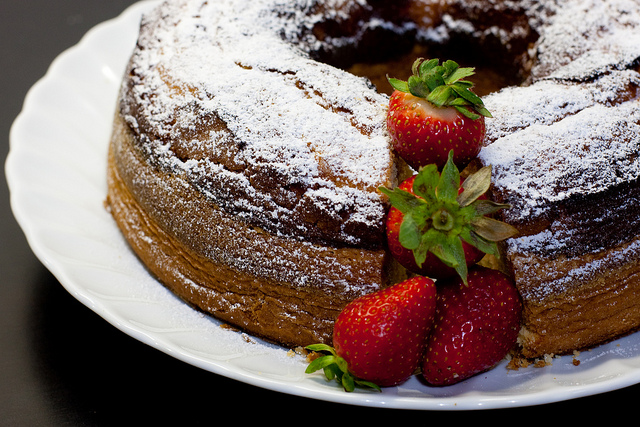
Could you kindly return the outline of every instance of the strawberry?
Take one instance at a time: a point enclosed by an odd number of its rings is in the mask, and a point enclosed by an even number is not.
[[[384,289],[356,298],[343,309],[336,319],[333,334],[333,347],[323,344],[308,345],[309,350],[330,353],[311,361],[305,372],[310,373],[323,369],[328,380],[336,379],[346,391],[353,391],[355,385],[377,388],[397,385],[407,380],[419,367],[426,338],[432,326],[437,298],[435,284],[432,280],[424,277],[417,276]]]
[[[440,65],[438,59],[425,60],[418,58],[412,66],[413,75],[406,81],[393,78],[388,79],[394,90],[390,99],[387,117],[387,126],[396,152],[416,171],[429,164],[436,164],[440,169],[446,163],[449,151],[453,149],[455,153],[454,162],[461,170],[477,156],[485,136],[485,118],[492,115],[485,107],[481,99],[471,91],[472,83],[462,79],[475,73],[474,68],[461,68],[456,62],[449,60]]]
[[[428,252],[422,264],[418,266],[413,251],[403,246],[400,241],[400,229],[404,216],[403,212],[392,206],[388,212],[386,221],[387,239],[389,251],[402,266],[415,273],[437,279],[441,279],[450,277],[456,274],[456,270],[452,267],[447,266],[432,252]],[[464,253],[465,263],[467,267],[479,262],[485,254],[474,246],[462,240],[462,249]],[[413,184],[417,175],[414,175],[401,183],[398,188],[415,195],[413,188]],[[459,191],[462,192],[462,186]]]
[[[428,340],[422,365],[422,375],[429,385],[442,386],[454,384],[493,367],[504,358],[514,345],[519,331],[522,308],[519,295],[511,279],[499,271],[478,266],[474,266],[469,273],[467,286],[459,278],[439,285],[436,317],[433,329]]]
[[[451,151],[447,161],[440,174],[435,164],[430,164],[392,190],[381,186],[380,191],[388,196],[391,205],[386,222],[387,243],[391,254],[408,270],[417,274],[437,279],[447,278],[457,273],[465,283],[468,267],[476,263],[487,253],[499,257],[497,242],[516,235],[517,230],[511,226],[487,216],[509,206],[492,202],[484,195],[491,184],[491,166],[486,166],[462,180],[459,172],[453,161],[453,155]]]

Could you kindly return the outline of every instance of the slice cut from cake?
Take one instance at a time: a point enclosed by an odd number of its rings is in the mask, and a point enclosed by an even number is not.
[[[502,219],[519,229],[520,235],[507,241],[505,248],[506,268],[513,273],[525,306],[522,336],[523,354],[527,357],[565,353],[595,345],[635,329],[640,325],[639,295],[640,291],[640,141],[640,76],[634,69],[607,73],[583,83],[544,80],[527,87],[506,89],[484,100],[496,117],[487,127],[487,146],[479,153],[482,163],[492,165],[494,173],[492,195],[498,202],[511,204],[512,208],[501,212]]]

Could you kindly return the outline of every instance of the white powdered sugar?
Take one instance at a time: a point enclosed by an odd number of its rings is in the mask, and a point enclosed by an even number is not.
[[[633,65],[640,56],[640,3],[636,0],[569,0],[560,2],[561,13],[554,14],[549,25],[542,27],[537,50],[538,65],[533,67],[532,74],[534,78],[550,77],[554,78],[583,80],[605,72],[627,68]]]
[[[182,162],[171,156],[159,156],[171,170],[181,169],[194,182],[213,181],[204,190],[218,203],[246,218],[261,216],[276,219],[293,211],[291,203],[312,203],[317,210],[340,217],[340,211],[353,213],[343,221],[345,231],[356,223],[380,225],[384,213],[384,202],[376,189],[392,181],[390,143],[385,126],[387,98],[374,92],[366,80],[312,60],[299,48],[295,48],[282,37],[293,37],[304,28],[311,28],[321,16],[310,14],[304,2],[285,8],[291,14],[283,18],[273,11],[284,7],[277,1],[220,0],[215,2],[170,1],[155,13],[169,17],[157,26],[156,16],[148,17],[155,27],[150,33],[142,32],[141,45],[134,59],[142,77],[139,85],[132,88],[144,115],[161,139],[148,145],[166,153],[168,140],[186,146],[208,145],[204,150],[218,154],[238,146],[232,155],[236,170],[221,169],[215,160],[204,158]],[[204,115],[224,122],[226,136],[213,133],[202,142],[201,134],[189,141],[183,135],[193,130],[195,135]],[[270,191],[261,191],[252,184],[255,174],[263,174],[273,180],[274,188],[287,203],[274,199]],[[231,182],[247,197],[227,198],[224,188]],[[287,190],[288,185],[306,189],[302,197]],[[358,242],[346,231],[339,239],[352,244]],[[334,14],[332,5],[327,4],[327,13]],[[128,118],[134,127],[138,125],[132,117]]]
[[[520,130],[500,137],[482,150],[480,157],[485,164],[492,164],[494,172],[494,186],[507,193],[506,201],[514,206],[507,213],[520,219],[536,217],[546,212],[556,202],[564,200],[576,195],[597,194],[622,183],[640,178],[640,159],[637,155],[640,150],[640,104],[635,101],[615,106],[599,104],[586,105],[574,114],[562,118],[559,109]],[[579,99],[577,103],[568,105],[567,110],[577,107],[587,100]],[[546,124],[545,118],[551,119]]]
[[[519,264],[518,278],[519,288],[525,300],[540,302],[558,295],[569,294],[597,275],[640,257],[640,243],[634,240],[634,226],[619,225],[626,230],[610,238],[611,222],[620,221],[623,212],[632,212],[622,196],[607,199],[613,206],[593,205],[592,214],[585,213],[582,218],[561,218],[564,209],[579,200],[583,209],[589,209],[586,200],[594,204],[620,187],[640,180],[640,76],[637,69],[640,58],[640,3],[634,0],[570,0],[557,3],[557,8],[538,28],[541,36],[533,50],[534,61],[528,86],[507,88],[485,97],[485,103],[495,118],[487,119],[487,144],[480,153],[481,162],[493,165],[493,185],[496,193],[513,207],[503,212],[508,221],[524,224],[542,219],[552,224],[542,231],[508,240],[507,253],[528,260]],[[609,230],[598,236],[599,225]],[[584,255],[590,262],[577,261]],[[563,271],[545,271],[549,268],[559,268]]]
[[[314,25],[325,20],[348,20],[351,12],[367,6],[365,1],[335,0],[321,4],[310,0],[287,3],[280,0],[221,0],[214,2],[183,1],[167,3],[147,20],[157,26],[141,37],[143,48],[136,52],[135,62],[143,77],[139,86],[131,89],[144,109],[143,114],[162,139],[158,149],[168,150],[165,136],[184,145],[208,144],[208,152],[227,152],[237,167],[220,171],[216,161],[203,158],[182,162],[166,155],[171,168],[180,168],[196,182],[202,182],[201,172],[219,172],[206,191],[219,203],[247,218],[257,214],[249,201],[258,199],[261,212],[275,219],[288,214],[300,200],[310,201],[319,210],[348,222],[379,223],[385,209],[375,189],[389,182],[390,144],[385,125],[387,98],[374,92],[365,80],[309,58],[307,52],[324,43],[342,43],[336,39],[320,40],[313,36]],[[624,86],[619,81],[637,83],[635,73],[623,69],[640,57],[640,43],[634,43],[639,28],[630,16],[640,14],[640,5],[632,0],[571,0],[555,6],[547,1],[545,12],[530,22],[541,33],[533,73],[534,84],[528,87],[510,88],[487,97],[486,104],[496,117],[487,121],[489,145],[481,152],[481,160],[494,165],[496,185],[512,193],[513,213],[520,216],[537,215],[548,203],[579,193],[595,193],[623,181],[637,178],[638,166],[630,157],[637,149],[637,137],[622,141],[616,135],[637,135],[637,114],[634,104],[610,106]],[[224,122],[225,134],[184,140],[185,129],[195,131],[203,114]],[[252,183],[260,171],[273,177],[279,196],[256,189]],[[234,200],[215,192],[231,180],[248,195]],[[455,31],[473,32],[472,24],[462,19],[456,21],[444,14],[444,26],[458,27]],[[599,75],[595,82],[578,85],[557,78],[584,79]],[[288,189],[291,185],[306,188],[302,196]],[[541,10],[541,6],[532,1],[529,10]],[[544,69],[548,80],[538,80]],[[155,21],[162,14],[165,21]],[[242,147],[229,151],[235,144]]]
[[[636,154],[640,149],[640,110],[636,92],[640,84],[640,74],[631,70],[610,72],[588,83],[577,83],[552,80],[541,80],[529,86],[508,88],[485,98],[485,103],[495,117],[487,120],[487,145],[479,154],[483,163],[492,165],[494,169],[494,185],[507,195],[507,201],[515,207],[507,213],[513,219],[522,220],[543,214],[557,202],[578,194],[596,194],[623,182],[640,178],[640,161]]]

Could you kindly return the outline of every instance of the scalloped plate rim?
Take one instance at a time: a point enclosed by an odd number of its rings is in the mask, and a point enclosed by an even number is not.
[[[564,372],[571,363],[570,357],[565,356],[552,366],[532,373],[531,368],[524,372],[518,371],[512,375],[524,378],[524,382],[539,382],[533,390],[524,386],[522,392],[510,394],[499,388],[492,392],[475,389],[475,385],[495,382],[498,375],[499,368],[450,388],[434,390],[424,386],[414,377],[403,386],[386,389],[381,393],[363,392],[345,393],[332,383],[328,383],[318,376],[310,376],[300,381],[283,381],[222,362],[214,362],[193,351],[186,350],[168,340],[163,336],[147,330],[126,319],[84,286],[73,278],[73,259],[64,259],[47,248],[37,230],[46,227],[24,203],[26,183],[22,182],[18,171],[24,154],[30,143],[24,132],[24,120],[38,118],[37,97],[56,85],[59,78],[55,71],[74,55],[83,55],[98,37],[129,26],[142,13],[160,0],[144,0],[130,6],[118,16],[95,26],[74,46],[61,53],[52,63],[46,74],[28,91],[22,110],[15,120],[10,132],[10,150],[5,163],[5,172],[10,192],[11,207],[15,217],[35,255],[60,282],[66,290],[78,300],[118,329],[136,339],[182,361],[211,372],[256,386],[298,396],[356,405],[421,410],[452,410],[485,409],[538,405],[593,395],[622,388],[640,382],[640,368],[620,366],[620,359],[625,359],[624,354],[619,355],[616,349],[626,343],[631,347],[640,345],[640,335],[634,334],[593,350],[586,368],[599,370],[606,363],[622,370],[619,374],[601,381],[581,377],[578,373]],[[170,295],[159,295],[159,300],[170,305],[176,311],[193,311]],[[280,354],[287,351],[254,339],[255,344]],[[124,250],[122,256],[132,263],[138,262],[132,253]],[[613,354],[605,363],[597,360],[602,355]],[[71,208],[75,200],[64,200],[59,203],[68,203]],[[640,352],[629,359],[640,361]],[[304,363],[300,360],[299,367],[303,370]],[[516,380],[512,386],[522,385]],[[116,224],[110,223],[112,231]]]

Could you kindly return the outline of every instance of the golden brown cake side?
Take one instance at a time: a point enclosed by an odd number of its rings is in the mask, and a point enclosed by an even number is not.
[[[344,10],[356,13],[362,7],[347,1],[342,12],[324,9],[321,3],[295,4],[283,12],[271,1],[167,1],[143,17],[137,44],[127,68],[119,98],[111,147],[108,203],[115,219],[138,256],[169,289],[199,309],[255,335],[290,346],[329,341],[334,317],[349,300],[397,281],[395,265],[385,252],[383,236],[386,200],[377,187],[394,185],[398,172],[384,126],[385,98],[373,91],[367,81],[310,59],[303,49],[311,50],[302,30],[321,20],[342,22]]]
[[[510,252],[509,257],[521,294],[526,301],[520,340],[523,356],[529,358],[540,357],[546,354],[565,354],[577,350],[589,348],[640,328],[640,237],[633,241],[594,253],[589,253],[576,258],[556,254],[549,258],[521,252]]]
[[[149,166],[132,143],[133,135],[121,119],[117,118],[110,148],[108,176],[108,203],[112,214],[135,252],[154,275],[181,298],[194,306],[250,333],[288,345],[304,345],[316,342],[326,342],[330,337],[334,318],[347,302],[360,295],[381,288],[397,273],[384,250],[369,250],[354,248],[335,248],[274,236],[240,221],[220,209],[188,185],[182,177],[167,175]]]

